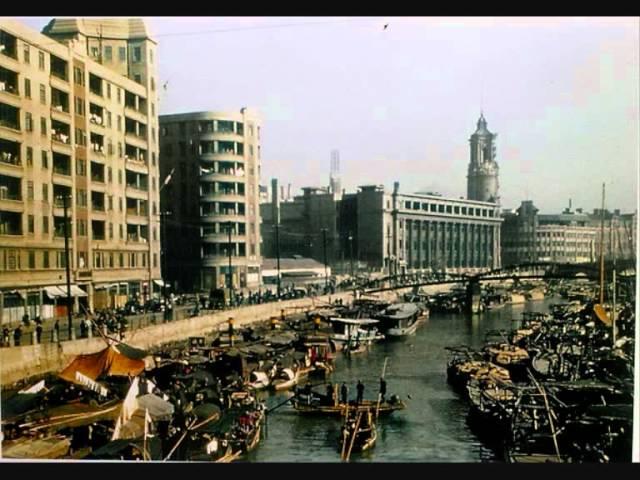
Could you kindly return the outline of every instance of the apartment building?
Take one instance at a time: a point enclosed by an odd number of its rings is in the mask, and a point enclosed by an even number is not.
[[[244,108],[237,112],[199,112],[160,116],[160,133],[161,150],[160,163],[162,179],[172,175],[161,192],[163,227],[163,242],[167,247],[163,260],[166,264],[167,277],[180,291],[207,290],[232,285],[234,289],[256,288],[260,285],[261,243],[260,237],[259,184],[261,157],[260,135],[261,123],[256,112]]]
[[[64,208],[65,198],[68,212],[71,279],[75,308],[102,308],[130,298],[145,299],[155,283],[160,284],[158,127],[156,81],[156,45],[141,19],[54,19],[40,33],[4,17],[0,22],[0,310],[3,322],[14,320],[26,311],[32,318],[64,315],[66,291],[64,232],[65,221]]]

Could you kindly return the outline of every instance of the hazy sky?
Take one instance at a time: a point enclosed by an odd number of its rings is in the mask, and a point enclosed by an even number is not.
[[[639,145],[639,18],[633,18],[401,18],[155,17],[145,19],[159,44],[159,85],[169,82],[166,92],[161,90],[160,114],[210,110],[238,110],[244,106],[256,108],[262,115],[263,185],[274,175],[283,183],[292,183],[295,193],[302,186],[328,184],[331,149],[339,149],[343,187],[352,192],[359,185],[400,183],[402,192],[433,191],[457,197],[466,195],[466,177],[469,154],[469,142],[482,106],[490,130],[497,133],[497,160],[500,167],[500,191],[504,208],[517,207],[522,199],[532,199],[544,214],[563,209],[572,197],[574,207],[595,208],[600,206],[601,182],[607,182],[607,207],[631,211],[637,208]],[[50,18],[19,18],[39,31]]]

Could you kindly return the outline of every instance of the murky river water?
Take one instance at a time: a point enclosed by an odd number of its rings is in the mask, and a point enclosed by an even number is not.
[[[377,397],[380,376],[387,356],[388,360],[386,372],[387,394],[398,394],[407,404],[407,409],[379,418],[377,443],[371,451],[352,455],[351,461],[374,462],[475,462],[496,460],[491,451],[483,447],[466,423],[468,407],[450,388],[446,381],[447,346],[465,344],[475,347],[483,346],[485,331],[493,329],[510,328],[512,319],[520,319],[522,311],[547,311],[547,306],[553,299],[510,306],[480,315],[434,314],[417,330],[416,334],[403,341],[377,343],[367,352],[355,355],[350,359],[338,353],[336,372],[331,376],[334,383],[348,382],[350,396],[355,396],[355,385],[360,378],[366,387],[363,397],[373,399]],[[266,435],[256,451],[252,452],[246,460],[253,462],[340,462],[340,453],[337,440],[340,432],[341,420],[322,417],[304,417],[287,404],[269,414]],[[286,394],[271,395],[266,399],[268,407],[273,407],[287,399]],[[324,393],[324,387],[317,387],[317,391]]]

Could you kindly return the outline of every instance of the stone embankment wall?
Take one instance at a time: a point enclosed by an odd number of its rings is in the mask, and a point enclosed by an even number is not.
[[[312,298],[304,298],[244,307],[166,323],[161,323],[127,332],[124,342],[140,349],[148,349],[173,342],[187,339],[192,336],[202,336],[225,325],[229,318],[234,317],[236,328],[249,324],[267,320],[275,316],[279,317],[282,309],[288,315],[322,307],[330,302],[341,300],[345,303],[350,303],[353,299],[353,292],[343,292],[331,295]],[[81,339],[57,343],[49,343],[0,349],[0,385],[11,385],[23,379],[61,370],[77,355],[98,352],[106,346],[103,338],[95,337],[88,339]],[[396,290],[376,293],[374,297],[393,301],[400,295],[411,290],[409,287]],[[448,285],[427,287],[427,293],[448,290]]]

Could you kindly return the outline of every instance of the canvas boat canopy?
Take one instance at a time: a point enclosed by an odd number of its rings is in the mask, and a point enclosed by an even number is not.
[[[128,346],[124,344],[120,344],[117,346],[111,345],[98,353],[79,355],[58,375],[62,378],[73,383],[78,383],[76,372],[79,372],[93,381],[102,376],[136,376],[145,370],[145,363],[143,359],[146,354],[141,358],[135,353],[143,351]]]

